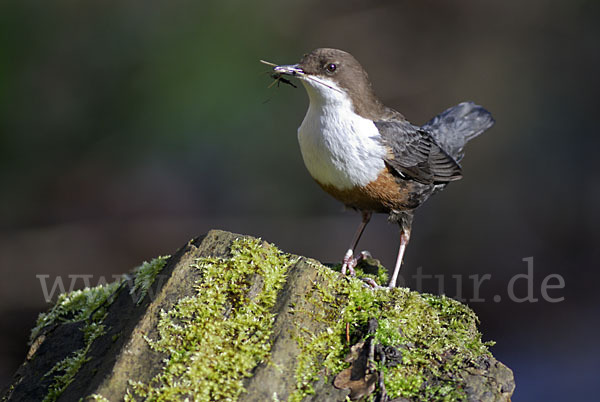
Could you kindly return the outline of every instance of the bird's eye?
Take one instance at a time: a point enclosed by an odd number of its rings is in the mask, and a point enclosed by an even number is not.
[[[336,71],[337,67],[338,66],[334,63],[330,63],[326,65],[326,71],[330,74],[334,73]]]

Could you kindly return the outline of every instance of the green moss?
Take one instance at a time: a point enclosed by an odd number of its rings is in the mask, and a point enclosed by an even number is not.
[[[42,329],[56,323],[63,323],[83,321],[89,319],[93,321],[96,320],[106,312],[100,308],[106,302],[107,298],[115,292],[121,282],[118,281],[113,283],[99,286],[92,288],[87,288],[66,293],[60,294],[56,302],[51,309],[47,312],[40,313],[35,326],[32,330],[30,336],[30,343],[34,341],[40,333]],[[89,316],[94,312],[94,317]]]
[[[77,322],[83,322],[82,331],[84,335],[84,347],[74,351],[68,356],[54,365],[44,376],[53,378],[44,402],[55,401],[72,381],[82,365],[89,360],[87,354],[94,340],[105,333],[105,327],[102,323],[106,315],[107,309],[112,302],[111,298],[123,283],[122,279],[112,283],[70,292],[59,295],[57,301],[50,310],[39,315],[35,327],[31,330],[30,342],[32,342],[39,336],[43,329],[53,325]],[[146,262],[134,270],[134,289],[141,291],[138,302],[145,296],[149,287],[153,282],[157,274],[164,265],[167,257],[158,257],[150,262]]]
[[[97,402],[110,402],[108,399],[101,395],[97,394],[93,394],[89,396],[89,398]]]
[[[301,352],[298,357],[295,375],[296,388],[287,400],[297,401],[314,392],[313,385],[323,374],[331,379],[350,364],[345,361],[351,346],[365,339],[369,319],[376,318],[379,326],[371,336],[376,343],[397,349],[402,355],[396,366],[377,363],[377,369],[383,372],[388,395],[392,398],[402,397],[418,401],[452,401],[464,399],[462,372],[476,362],[478,358],[489,353],[476,327],[477,317],[469,308],[449,298],[417,293],[403,288],[392,289],[370,289],[359,278],[368,276],[358,269],[358,278],[342,277],[335,271],[315,262],[317,277],[312,288],[303,296],[305,302],[295,310],[309,315],[322,329],[296,327],[295,339]],[[125,400],[235,400],[244,392],[243,381],[260,362],[269,362],[273,316],[271,310],[284,283],[287,270],[295,261],[272,246],[255,239],[241,238],[232,243],[230,259],[199,258],[193,266],[198,272],[194,295],[182,298],[168,311],[161,311],[156,338],[146,340],[152,349],[165,356],[162,370],[148,383],[130,381]],[[38,336],[43,328],[55,323],[83,321],[85,346],[55,365],[46,375],[54,379],[45,400],[54,401],[72,381],[80,367],[87,361],[87,354],[94,340],[104,333],[103,321],[110,297],[120,286],[116,283],[61,295],[55,306],[47,313],[41,314],[32,333],[32,341]],[[158,273],[165,266],[166,256],[137,267],[133,293],[139,294],[137,302],[141,302]],[[385,274],[380,266],[369,277],[385,283]],[[103,400],[101,395],[92,395],[97,400]],[[350,342],[345,341],[347,327]]]
[[[242,381],[256,365],[268,359],[271,347],[270,338],[274,316],[270,311],[275,303],[278,291],[285,281],[286,270],[292,263],[289,256],[283,254],[273,246],[265,244],[259,240],[242,238],[235,241],[231,248],[231,258],[222,259],[212,258],[199,258],[194,266],[200,273],[200,278],[195,285],[197,291],[194,295],[180,299],[170,311],[161,311],[157,339],[147,339],[152,349],[166,355],[163,370],[147,384],[131,381],[125,400],[134,400],[139,397],[149,400],[179,400],[187,398],[197,400],[235,400],[244,390]],[[250,289],[251,283],[262,283],[259,290]]]
[[[309,310],[313,318],[327,324],[327,330],[316,333],[297,329],[301,335],[296,339],[301,350],[296,373],[297,390],[290,397],[290,401],[299,401],[313,392],[312,383],[323,373],[334,376],[350,364],[343,361],[349,351],[349,347],[364,338],[369,318],[376,318],[379,324],[374,336],[376,343],[397,348],[402,354],[401,362],[393,367],[385,367],[379,364],[379,369],[383,370],[386,389],[391,398],[404,397],[412,400],[433,401],[439,400],[448,401],[460,400],[465,397],[459,372],[474,363],[477,357],[489,353],[476,327],[478,319],[471,309],[450,298],[418,293],[404,288],[371,290],[359,278],[364,275],[358,271],[358,278],[340,278],[337,273],[324,266],[316,265],[319,281],[305,299],[316,307]],[[350,344],[346,344],[346,328],[348,324]]]
[[[44,402],[56,401],[73,379],[83,364],[89,360],[87,354],[94,340],[105,333],[104,325],[93,322],[89,322],[81,329],[84,333],[84,347],[74,352],[69,356],[56,364],[53,368],[43,376],[46,377],[54,375],[53,382],[49,388],[46,396]]]
[[[52,377],[52,383],[44,400],[45,402],[54,401],[61,395],[64,390],[73,380],[80,367],[88,360],[87,353],[94,340],[104,333],[104,327],[101,323],[105,316],[108,305],[106,300],[119,288],[120,282],[111,283],[93,288],[88,288],[59,295],[57,302],[48,312],[40,314],[30,336],[31,342],[39,335],[43,328],[59,323],[77,322],[81,321],[85,323],[81,329],[84,334],[84,346],[57,363],[43,377]]]
[[[149,262],[145,262],[134,270],[135,279],[134,280],[134,286],[131,287],[130,294],[135,294],[139,292],[137,303],[139,305],[147,294],[149,288],[154,282],[157,275],[163,268],[170,256],[160,256]]]

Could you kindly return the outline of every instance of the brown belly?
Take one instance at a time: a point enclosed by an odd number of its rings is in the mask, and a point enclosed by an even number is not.
[[[317,181],[322,188],[331,195],[349,207],[361,210],[386,213],[392,211],[399,211],[413,209],[431,195],[433,189],[432,186],[426,186],[411,180],[406,180],[394,175],[387,168],[381,171],[377,179],[369,183],[363,187],[357,187],[342,190],[330,185],[323,185]]]

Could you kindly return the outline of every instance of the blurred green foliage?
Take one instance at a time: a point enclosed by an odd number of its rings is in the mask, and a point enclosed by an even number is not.
[[[118,181],[140,166],[155,165],[167,173],[163,180],[182,174],[205,189],[227,187],[229,181],[243,192],[250,190],[243,185],[257,180],[251,178],[281,171],[272,167],[284,165],[285,159],[277,149],[295,149],[295,126],[289,123],[291,113],[285,111],[295,104],[299,112],[303,97],[297,96],[284,103],[264,102],[280,93],[266,88],[270,81],[265,67],[257,62],[262,57],[286,56],[277,50],[285,47],[286,35],[276,24],[278,7],[269,2],[211,2],[151,3],[142,7],[127,3],[63,2],[42,5],[25,2],[9,2],[0,6],[0,122],[0,177],[4,187],[0,220],[3,226],[54,222],[70,216],[55,217],[42,203],[68,202],[71,193],[91,191],[90,197],[111,198],[110,181]],[[105,214],[93,207],[78,218]],[[287,125],[286,134],[274,136],[274,127]],[[98,187],[92,190],[86,189],[93,181]]]

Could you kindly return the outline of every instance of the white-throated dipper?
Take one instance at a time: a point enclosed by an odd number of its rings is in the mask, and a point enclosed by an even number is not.
[[[338,49],[319,48],[304,56],[298,64],[274,66],[274,74],[293,76],[300,79],[308,94],[310,103],[305,117],[298,130],[298,138],[304,163],[311,175],[323,189],[348,207],[361,211],[362,221],[342,262],[342,273],[349,269],[352,274],[357,261],[354,257],[354,250],[373,212],[389,214],[389,220],[400,225],[400,244],[395,267],[388,286],[395,287],[406,246],[409,241],[414,210],[433,194],[441,190],[449,183],[462,177],[459,161],[463,158],[463,147],[468,141],[495,124],[491,114],[482,107],[470,102],[464,102],[448,109],[420,127],[412,124],[400,113],[386,106],[376,97],[366,72],[351,54]]]

